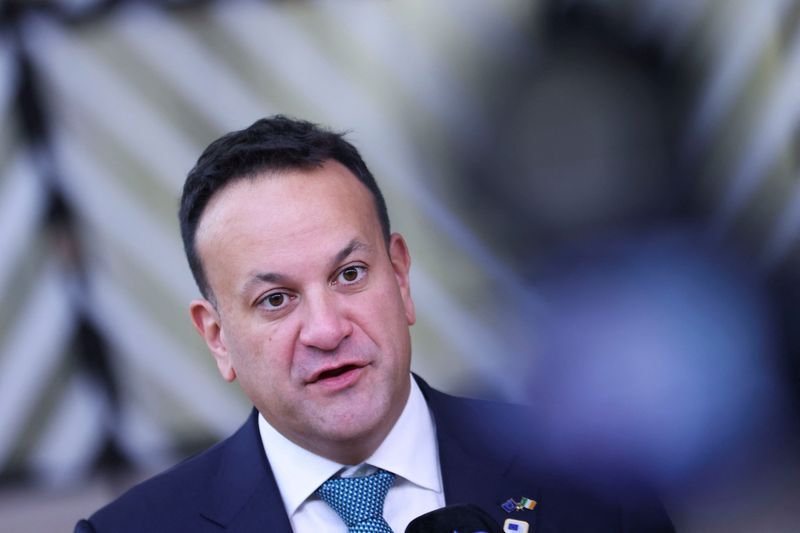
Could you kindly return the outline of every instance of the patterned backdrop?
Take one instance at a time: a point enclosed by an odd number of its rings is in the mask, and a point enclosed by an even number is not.
[[[420,320],[413,329],[415,370],[444,390],[516,401],[530,400],[537,369],[547,367],[540,328],[549,314],[546,280],[571,252],[614,235],[650,235],[651,228],[690,228],[706,242],[735,252],[764,287],[778,326],[775,354],[765,352],[766,363],[782,388],[780,414],[796,402],[800,243],[800,7],[796,0],[397,0],[239,1],[5,0],[0,13],[0,197],[0,510],[14,531],[64,529],[135,479],[225,436],[238,426],[251,406],[237,388],[222,381],[188,319],[187,303],[198,294],[184,259],[177,226],[177,201],[184,177],[204,147],[222,133],[247,126],[258,117],[281,112],[347,130],[385,191],[394,228],[407,236],[413,258],[412,285]],[[699,511],[680,509],[678,515],[688,528],[723,529]]]

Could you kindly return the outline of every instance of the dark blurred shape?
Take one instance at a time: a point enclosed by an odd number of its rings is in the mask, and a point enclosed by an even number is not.
[[[46,141],[48,126],[42,97],[32,64],[27,54],[21,52],[17,57],[17,76],[18,82],[16,98],[20,121],[28,142],[35,145]]]
[[[490,515],[474,504],[457,504],[438,509],[422,515],[416,518],[407,526],[405,533],[451,533],[455,531],[459,533],[501,533],[502,531],[499,526]]]
[[[686,228],[673,227],[661,232],[634,234],[616,240],[608,239],[561,255],[541,279],[541,290],[548,310],[542,321],[538,352],[546,356],[538,360],[530,396],[543,420],[542,434],[549,442],[546,446],[555,461],[572,469],[634,470],[660,486],[678,485],[711,468],[729,468],[764,444],[764,429],[771,429],[785,399],[785,390],[772,369],[780,351],[766,293],[756,274],[732,253],[720,249]]]
[[[78,325],[73,342],[78,355],[79,363],[84,369],[102,389],[106,399],[114,411],[119,408],[119,391],[110,364],[110,352],[107,342],[91,321],[83,315]]]
[[[621,21],[599,7],[579,2],[568,8],[557,2],[548,2],[536,44],[539,48],[536,63],[510,74],[506,96],[495,108],[492,139],[470,165],[468,189],[480,204],[474,207],[484,214],[497,248],[511,258],[519,272],[533,278],[541,259],[561,248],[606,232],[628,227],[657,224],[686,214],[685,179],[676,171],[676,139],[683,107],[677,92],[680,80],[676,66],[667,60],[657,43],[633,39]]]

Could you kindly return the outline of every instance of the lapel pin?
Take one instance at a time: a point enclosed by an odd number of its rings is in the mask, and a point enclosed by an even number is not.
[[[520,511],[524,509],[532,510],[537,506],[537,501],[525,497],[521,497],[519,501],[516,501],[512,498],[510,498],[504,502],[500,504],[501,508],[507,512],[510,513],[514,511]]]
[[[516,503],[516,509],[519,510],[524,509],[533,510],[537,504],[537,501],[524,497],[522,497],[519,502]]]
[[[502,509],[509,513],[516,510],[516,503],[513,499],[509,498],[509,499],[501,504],[500,505]]]
[[[509,518],[504,521],[503,527],[503,533],[528,533],[529,529],[529,523],[524,521]]]

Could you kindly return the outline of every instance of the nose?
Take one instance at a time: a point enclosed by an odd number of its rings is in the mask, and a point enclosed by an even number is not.
[[[331,351],[337,348],[352,332],[352,323],[345,315],[335,295],[323,290],[318,293],[307,293],[304,302],[304,317],[299,339],[303,345],[325,351]]]

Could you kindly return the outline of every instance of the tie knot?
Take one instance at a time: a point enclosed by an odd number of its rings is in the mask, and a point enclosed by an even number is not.
[[[362,477],[332,478],[323,483],[316,491],[320,498],[339,514],[348,527],[350,533],[391,533],[391,530],[383,518],[383,508],[385,497],[395,478],[394,474],[383,470],[379,470],[371,475]]]

